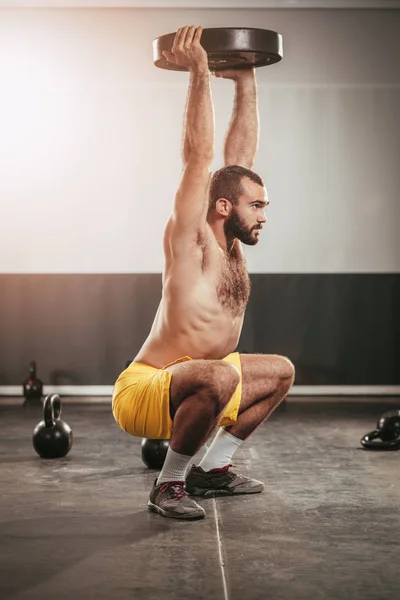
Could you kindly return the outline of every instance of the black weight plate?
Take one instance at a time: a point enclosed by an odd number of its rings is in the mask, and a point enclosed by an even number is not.
[[[208,55],[209,71],[217,71],[265,66],[273,64],[281,60],[283,56],[282,36],[275,31],[253,28],[217,28],[203,29],[201,43]],[[169,70],[187,71],[187,69],[168,62],[161,53],[165,50],[171,51],[176,32],[161,36],[153,41],[153,61],[157,67]]]

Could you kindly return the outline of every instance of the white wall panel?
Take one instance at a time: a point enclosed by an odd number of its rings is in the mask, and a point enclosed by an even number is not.
[[[154,37],[193,20],[206,26],[237,25],[273,28],[284,34],[284,60],[278,65],[258,70],[261,128],[260,146],[255,168],[265,179],[270,196],[269,221],[259,245],[246,253],[251,272],[397,272],[400,267],[400,246],[398,239],[400,175],[398,169],[400,150],[400,11],[177,11],[125,10],[70,10],[2,11],[0,25],[0,216],[3,227],[0,239],[0,273],[160,272],[163,263],[161,235],[180,176],[180,149],[187,74],[161,72],[152,65],[151,42]],[[232,83],[218,80],[213,83],[217,132],[215,169],[221,166],[222,142],[232,106]]]

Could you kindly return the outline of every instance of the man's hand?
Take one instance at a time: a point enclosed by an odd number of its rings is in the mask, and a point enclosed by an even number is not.
[[[203,26],[186,26],[177,30],[174,40],[171,52],[167,51],[162,52],[168,62],[184,67],[194,73],[209,73],[207,53],[201,45],[200,40],[203,30]]]
[[[229,79],[236,81],[241,80],[254,79],[255,75],[255,68],[248,68],[244,69],[234,69],[212,72],[212,75],[218,78],[222,78]]]

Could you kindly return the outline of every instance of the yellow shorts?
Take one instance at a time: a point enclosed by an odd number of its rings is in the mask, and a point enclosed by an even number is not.
[[[114,386],[112,401],[112,411],[116,421],[122,429],[131,435],[153,439],[170,439],[172,431],[172,421],[170,415],[170,382],[173,375],[170,371],[164,370],[169,366],[192,359],[186,355],[160,369],[140,362],[133,362],[119,376]],[[241,378],[219,422],[219,426],[232,425],[236,422],[241,399],[242,383]],[[233,364],[242,375],[239,352],[228,354],[223,360]]]

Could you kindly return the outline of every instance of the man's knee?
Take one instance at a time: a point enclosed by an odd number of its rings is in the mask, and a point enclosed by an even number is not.
[[[216,414],[219,414],[225,407],[231,398],[240,380],[240,374],[237,368],[229,363],[219,360],[206,360],[196,374],[194,378],[196,382],[196,392],[199,398],[208,405],[212,404]]]
[[[295,368],[292,362],[288,358],[283,356],[279,356],[279,378],[281,383],[289,388],[292,386],[295,378]]]
[[[222,361],[210,361],[210,363],[204,383],[204,386],[212,399],[218,404],[218,407],[221,411],[229,401],[233,394],[240,380],[240,374],[238,369],[232,364]]]
[[[173,375],[170,387],[170,398],[172,403],[175,408],[184,400],[189,396],[198,395],[206,402],[212,402],[215,406],[217,412],[220,412],[224,406],[228,403],[236,388],[240,380],[240,374],[237,368],[229,363],[219,360],[203,360],[199,361],[194,361],[169,367],[168,370],[172,371]]]
[[[292,362],[287,357],[281,356],[280,355],[281,363],[281,376],[283,379],[287,379],[294,378],[295,374],[295,368]]]

